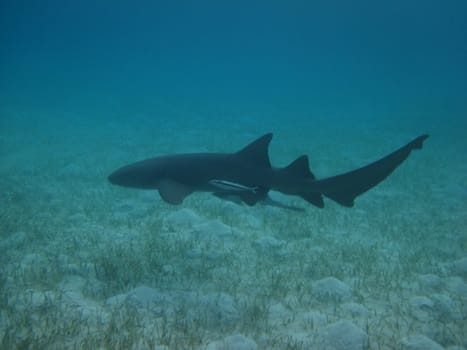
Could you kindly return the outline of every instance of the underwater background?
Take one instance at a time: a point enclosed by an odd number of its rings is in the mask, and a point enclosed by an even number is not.
[[[3,0],[0,4],[0,349],[467,349],[467,5],[466,1],[238,1],[54,1]],[[299,198],[273,193],[274,198],[306,209],[304,213],[260,205],[252,207],[223,201],[206,193],[194,193],[178,207],[164,203],[156,192],[119,188],[108,183],[107,176],[122,165],[158,155],[186,152],[234,152],[268,131],[274,133],[269,155],[274,166],[284,166],[302,154],[309,155],[311,171],[319,178],[336,175],[376,160],[423,133],[430,134],[422,150],[417,150],[387,180],[359,198],[350,210],[326,199],[324,209],[315,208]]]

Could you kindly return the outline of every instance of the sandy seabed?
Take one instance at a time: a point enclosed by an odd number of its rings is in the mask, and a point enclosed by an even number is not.
[[[217,199],[208,194],[193,194],[180,206],[171,206],[163,202],[155,192],[117,188],[107,183],[106,174],[125,163],[164,153],[194,151],[232,151],[258,136],[254,132],[227,142],[211,130],[195,130],[185,133],[181,144],[167,131],[155,139],[143,129],[122,135],[125,125],[110,123],[95,130],[85,123],[60,126],[61,134],[52,129],[28,134],[18,124],[10,123],[1,130],[0,208],[0,349],[75,348],[140,349],[467,349],[467,190],[465,157],[433,137],[384,183],[358,199],[354,208],[349,210],[327,200],[325,209],[317,209],[299,199],[272,193],[273,198],[307,208],[301,213],[260,205],[248,207]],[[309,147],[283,130],[273,139],[271,153],[272,163],[283,166],[305,151],[317,174],[330,175],[364,164],[399,147],[412,137],[388,135],[380,145],[371,137],[355,142],[355,151],[348,142],[337,143],[323,137],[313,139]]]

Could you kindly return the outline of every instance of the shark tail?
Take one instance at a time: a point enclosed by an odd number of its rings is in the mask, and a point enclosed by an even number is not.
[[[349,172],[335,176],[313,181],[311,191],[301,195],[307,201],[321,208],[325,205],[322,200],[322,195],[344,206],[349,207],[353,207],[355,198],[377,185],[390,175],[399,165],[407,159],[413,149],[421,149],[424,141],[429,137],[425,134],[416,138],[404,146],[384,157],[376,161],[365,166]]]

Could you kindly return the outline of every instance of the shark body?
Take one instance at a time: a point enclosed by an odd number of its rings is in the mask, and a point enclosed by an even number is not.
[[[124,166],[111,174],[107,179],[112,183],[120,186],[144,189],[157,189],[165,202],[172,204],[181,204],[186,197],[197,191],[211,192],[221,198],[234,197],[251,206],[261,201],[270,201],[268,191],[273,190],[289,195],[299,196],[308,202],[320,208],[324,207],[323,196],[347,207],[353,207],[355,198],[377,185],[393,172],[409,155],[413,149],[421,149],[428,135],[421,135],[397,150],[374,162],[352,171],[335,176],[318,180],[310,170],[307,155],[302,155],[284,168],[276,168],[271,165],[268,152],[269,144],[272,138],[272,133],[268,133],[257,139],[236,153],[198,153],[167,155],[148,159]],[[288,209],[300,209],[292,206]]]

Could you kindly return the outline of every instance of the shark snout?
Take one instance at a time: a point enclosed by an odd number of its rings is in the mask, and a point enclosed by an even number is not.
[[[111,173],[107,178],[109,182],[115,185],[124,186],[126,186],[129,181],[129,177],[127,173],[124,168],[120,168]]]
[[[118,186],[135,188],[146,189],[152,189],[156,188],[157,178],[157,174],[154,173],[151,168],[145,168],[141,162],[126,166],[125,166],[114,171],[108,177],[108,181],[113,184]]]
[[[114,184],[118,184],[117,181],[117,179],[116,172],[114,172],[107,177],[107,178],[110,183]]]

